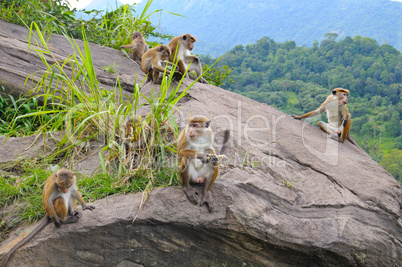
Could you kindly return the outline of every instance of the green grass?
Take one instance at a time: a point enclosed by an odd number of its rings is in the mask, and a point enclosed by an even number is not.
[[[23,223],[30,223],[39,220],[45,216],[41,200],[43,186],[46,180],[53,172],[50,165],[46,166],[42,164],[33,163],[32,161],[25,161],[23,165],[19,166],[20,175],[16,176],[7,174],[0,174],[0,207],[5,208],[17,203],[25,203],[21,207],[17,215],[12,223],[7,226],[4,221],[0,222],[0,229],[2,233],[0,236],[0,242],[10,230]],[[77,173],[77,185],[81,194],[86,202],[93,202],[111,195],[144,192],[149,183],[150,177],[145,171],[138,172],[129,177],[127,182],[122,186],[116,186],[116,178],[111,174],[99,174],[88,176]],[[152,174],[155,178],[152,185],[156,187],[169,186],[177,186],[179,182],[177,174],[173,169],[167,168],[163,168]],[[1,166],[3,170],[11,167]],[[6,213],[2,215],[8,216]]]
[[[22,96],[16,99],[11,95],[0,95],[0,134],[15,137],[30,135],[34,133],[40,126],[42,122],[33,117],[27,117],[19,120],[15,124],[12,128],[13,121],[18,117],[37,111],[40,107],[38,97],[29,98]],[[47,116],[43,116],[43,120],[47,121],[51,120],[49,115]],[[5,88],[1,85],[0,90],[4,92]]]
[[[5,233],[24,222],[32,222],[44,216],[41,200],[41,191],[46,178],[53,172],[48,167],[57,163],[56,170],[62,167],[73,168],[78,158],[83,155],[82,147],[89,141],[94,140],[101,135],[105,137],[105,145],[100,152],[101,173],[93,176],[78,175],[78,187],[85,199],[90,202],[115,194],[143,192],[143,202],[154,187],[160,186],[177,185],[178,181],[175,164],[166,166],[168,162],[174,162],[176,151],[175,141],[178,135],[178,128],[173,114],[176,109],[176,104],[196,81],[179,93],[183,80],[173,85],[172,75],[164,78],[156,96],[147,97],[141,93],[137,83],[132,97],[125,97],[118,81],[113,91],[102,90],[96,76],[89,47],[83,29],[84,49],[80,50],[74,40],[65,35],[72,46],[73,53],[65,60],[57,61],[38,25],[32,22],[30,29],[29,42],[29,51],[35,53],[43,62],[45,71],[38,77],[38,83],[25,98],[30,99],[30,94],[40,97],[44,102],[24,114],[15,114],[8,128],[9,134],[17,130],[19,123],[26,120],[40,121],[35,133],[62,131],[62,138],[57,144],[58,148],[55,153],[34,163],[16,163],[10,167],[5,166],[1,169],[17,170],[22,173],[19,178],[1,174],[1,187],[0,203],[2,208],[18,203],[26,203],[15,221],[10,225],[6,225],[4,218],[13,214],[4,214],[3,220],[0,224]],[[146,103],[151,110],[145,117],[138,116],[137,111]],[[70,66],[75,70],[70,78],[64,70],[65,66]],[[48,58],[52,58],[55,63],[49,63]],[[57,89],[51,86],[57,84]]]
[[[3,212],[0,226],[3,236],[12,229],[24,223],[36,221],[44,216],[41,200],[41,194],[44,183],[51,173],[63,167],[73,169],[78,159],[84,153],[82,148],[90,141],[96,141],[99,136],[104,136],[105,144],[99,153],[101,169],[99,174],[88,176],[77,174],[78,187],[85,200],[91,202],[115,194],[143,192],[142,204],[154,187],[178,185],[178,178],[175,161],[176,148],[175,141],[178,135],[178,128],[173,115],[177,103],[197,80],[180,93],[178,91],[182,84],[182,80],[173,85],[171,76],[164,78],[156,96],[147,97],[141,93],[137,81],[132,97],[125,96],[118,79],[116,85],[110,92],[102,89],[96,75],[88,42],[89,41],[113,47],[117,47],[126,42],[134,30],[145,30],[147,35],[157,35],[148,20],[150,14],[146,13],[152,0],[148,0],[146,9],[138,16],[134,16],[134,9],[127,5],[107,14],[99,20],[94,20],[85,24],[79,23],[67,11],[66,6],[57,1],[49,5],[35,0],[29,1],[0,2],[1,18],[29,26],[29,53],[34,53],[42,60],[44,72],[31,74],[38,80],[37,85],[27,94],[16,100],[11,96],[0,97],[0,103],[5,120],[0,122],[1,133],[13,136],[58,132],[62,134],[55,153],[49,156],[35,160],[26,159],[0,166],[9,173],[0,174],[0,207]],[[63,60],[57,61],[53,52],[48,46],[47,41],[54,32],[64,35],[71,45],[73,53]],[[20,213],[5,214],[6,207],[23,203]],[[152,110],[144,117],[139,116],[138,112],[145,103]],[[84,47],[82,51],[71,36],[83,39]],[[66,74],[65,66],[74,69],[72,77]],[[105,71],[113,72],[115,65],[104,66]],[[6,222],[9,218],[14,218],[11,223]]]

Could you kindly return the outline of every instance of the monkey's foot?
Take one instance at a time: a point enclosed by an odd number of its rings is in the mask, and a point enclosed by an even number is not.
[[[65,221],[62,223],[67,224],[74,223],[78,222],[80,217],[76,215],[72,215],[72,216],[67,217]]]
[[[198,176],[195,181],[197,183],[204,183],[205,179],[203,176]]]
[[[205,84],[209,84],[205,79],[201,77],[198,81],[199,82]]]
[[[95,210],[95,206],[91,205],[85,205],[87,206],[83,206],[83,210],[84,210],[88,209],[92,211],[94,208]]]
[[[337,135],[339,134],[330,134],[330,136],[329,134],[330,138],[336,141],[343,143],[343,140]]]
[[[196,204],[198,203],[198,192],[194,189],[190,187],[184,187],[183,190],[186,195],[188,199],[191,203]]]
[[[210,191],[208,191],[204,193],[202,197],[198,203],[199,207],[200,206],[207,203],[208,209],[210,213],[214,211],[215,207],[215,201]]]

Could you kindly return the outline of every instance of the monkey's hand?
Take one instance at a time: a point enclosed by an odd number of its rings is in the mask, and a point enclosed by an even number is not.
[[[300,120],[301,119],[300,116],[299,116],[292,114],[290,115],[295,119],[299,119]]]
[[[214,166],[216,166],[218,164],[219,160],[217,155],[215,154],[210,154],[208,155],[210,163]]]
[[[210,157],[209,155],[211,154],[208,154],[202,153],[201,157],[199,157],[199,158],[203,164],[208,164],[210,161]]]
[[[72,216],[77,216],[75,217],[81,218],[82,214],[81,213],[77,211],[73,211],[72,214]]]
[[[183,75],[179,72],[177,71],[175,71],[173,75],[173,78],[179,81],[181,80]]]
[[[343,118],[342,121],[342,126],[345,127],[346,127],[346,126],[348,122],[348,118]]]
[[[87,206],[83,206],[83,210],[87,210],[86,209],[93,211],[91,210],[95,209],[95,206],[91,205],[85,205]]]

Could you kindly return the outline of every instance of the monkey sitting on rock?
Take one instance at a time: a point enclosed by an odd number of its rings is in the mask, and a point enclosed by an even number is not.
[[[337,140],[343,143],[347,139],[353,144],[360,148],[354,140],[350,137],[349,133],[351,125],[351,116],[348,110],[346,105],[348,101],[349,90],[342,88],[336,88],[332,90],[332,94],[328,95],[325,101],[321,104],[319,108],[315,110],[300,116],[292,115],[295,119],[302,119],[310,117],[314,117],[319,115],[326,111],[328,123],[319,120],[318,124],[322,130],[329,134],[332,139]]]
[[[92,205],[87,205],[83,199],[77,188],[76,179],[72,172],[66,169],[62,169],[50,175],[46,181],[42,193],[42,202],[44,209],[46,212],[46,216],[42,223],[38,226],[28,235],[11,249],[2,260],[1,267],[6,267],[9,259],[16,250],[30,240],[49,223],[53,221],[56,227],[60,227],[62,224],[77,223],[82,214],[76,210],[76,199],[81,203],[83,210],[92,210],[96,208]]]
[[[132,48],[132,53],[134,61],[135,61],[140,64],[141,62],[142,56],[144,53],[144,52],[148,50],[148,46],[145,41],[145,40],[140,32],[137,31],[132,33],[132,43],[128,45],[124,45],[120,46],[120,49],[125,49]]]
[[[169,63],[165,60],[169,59],[171,52],[169,47],[165,45],[159,45],[155,47],[148,50],[142,57],[142,69],[144,73],[148,75],[147,82],[152,80],[154,84],[161,83],[161,81],[165,72],[165,66]],[[180,80],[182,76],[177,70],[173,74],[176,79]],[[166,70],[166,74],[170,75],[171,71],[168,67]]]
[[[178,64],[179,71],[184,74],[188,67],[189,69],[186,75],[186,78],[190,78],[194,80],[200,76],[199,82],[207,84],[209,83],[202,77],[200,77],[202,74],[202,68],[200,60],[197,56],[189,54],[194,48],[194,44],[197,40],[195,37],[189,34],[182,34],[182,35],[175,37],[170,41],[169,46],[171,52],[170,56],[169,61]],[[187,74],[192,71],[196,71],[196,77]]]
[[[210,191],[212,186],[218,175],[219,165],[218,156],[212,146],[213,142],[213,134],[211,128],[211,122],[206,116],[196,115],[187,119],[189,123],[181,132],[178,139],[178,144],[177,151],[180,163],[179,168],[179,175],[182,189],[191,203],[200,205],[207,204],[209,212],[214,211],[214,200]],[[200,197],[194,188],[190,187],[190,183],[197,184],[203,184],[203,191]],[[223,145],[221,152],[221,156],[224,152],[229,138],[229,130],[225,130]]]

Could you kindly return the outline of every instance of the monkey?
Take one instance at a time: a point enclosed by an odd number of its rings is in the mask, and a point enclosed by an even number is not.
[[[125,48],[123,49],[132,48],[132,53],[134,61],[135,61],[140,64],[141,62],[142,56],[146,50],[147,51],[149,49],[147,44],[146,44],[145,40],[140,32],[137,31],[132,33],[132,43],[128,45],[124,45],[120,46],[120,49]]]
[[[66,169],[62,169],[48,176],[42,192],[42,202],[46,215],[44,219],[39,226],[38,226],[28,235],[11,249],[6,255],[2,261],[1,267],[5,267],[9,259],[16,250],[30,240],[49,223],[53,221],[57,228],[61,226],[61,224],[77,223],[82,214],[76,210],[76,204],[75,199],[81,203],[83,210],[92,210],[96,208],[92,205],[87,205],[83,199],[77,188],[76,179],[72,172]]]
[[[210,190],[216,179],[218,174],[219,164],[218,157],[212,145],[213,143],[213,133],[211,129],[211,122],[207,117],[200,115],[196,115],[186,119],[189,123],[181,132],[178,138],[178,143],[177,152],[180,163],[179,168],[179,174],[181,187],[190,202],[200,206],[204,204],[207,204],[209,212],[214,211],[214,200],[210,191]],[[201,198],[198,193],[194,188],[190,187],[190,183],[203,184],[203,190]],[[229,131],[226,129],[224,136],[224,144],[221,153],[225,150],[227,142],[229,138]]]
[[[200,76],[199,82],[207,84],[209,83],[202,77],[200,77],[202,74],[202,68],[201,63],[198,57],[189,53],[194,49],[194,44],[197,40],[196,37],[189,34],[182,34],[182,35],[175,37],[170,41],[168,45],[172,52],[168,61],[178,64],[179,70],[183,75],[187,69],[190,65],[188,72],[185,77],[194,80]],[[196,77],[191,77],[188,73],[192,71],[196,71]]]
[[[170,57],[171,51],[169,47],[165,45],[159,45],[154,48],[148,50],[142,57],[142,69],[148,76],[147,82],[151,80],[155,83],[160,83],[165,69],[162,65],[167,63],[164,62]],[[178,71],[174,71],[175,78],[181,79],[181,75]],[[170,74],[171,71],[167,68],[165,73]]]
[[[361,149],[354,140],[350,137],[349,133],[351,125],[351,115],[348,110],[346,105],[348,101],[349,90],[342,88],[336,88],[332,90],[332,94],[328,95],[325,101],[321,104],[319,108],[315,110],[300,116],[292,115],[295,119],[302,119],[310,117],[314,117],[319,115],[326,111],[328,123],[321,121],[318,122],[319,127],[325,132],[329,134],[331,138],[343,143],[347,139],[353,144],[357,146]]]

